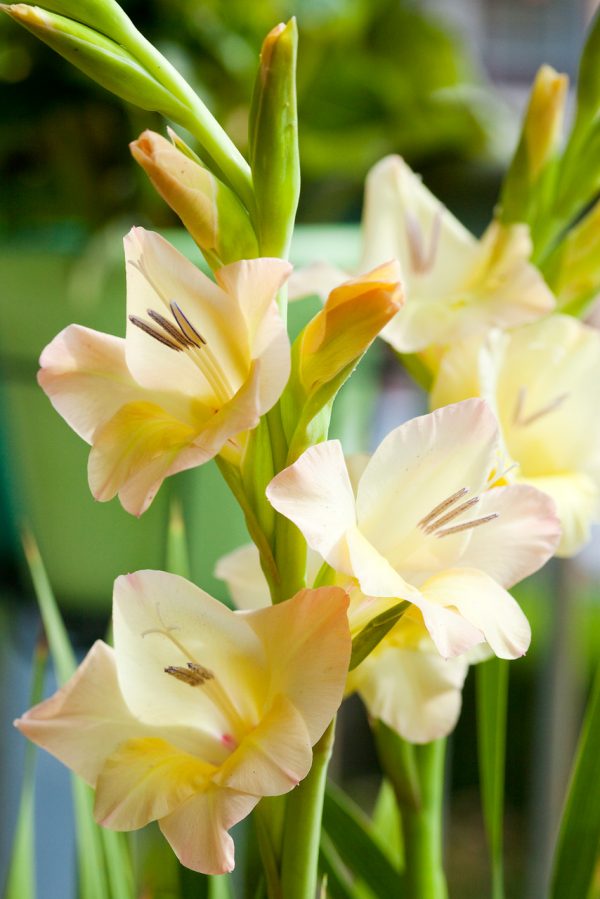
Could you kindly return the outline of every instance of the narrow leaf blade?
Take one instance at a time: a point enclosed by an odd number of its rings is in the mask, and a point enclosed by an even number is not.
[[[371,620],[353,639],[351,657],[349,668],[353,670],[367,657],[398,621],[402,616],[409,606],[409,602],[403,601],[386,610]]]

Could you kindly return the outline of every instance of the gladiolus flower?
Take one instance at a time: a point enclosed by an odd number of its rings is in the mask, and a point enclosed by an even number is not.
[[[310,771],[312,748],[331,721],[341,701],[350,652],[346,594],[336,586],[302,591],[286,603],[249,613],[235,613],[182,578],[161,572],[143,571],[117,579],[114,594],[114,650],[98,640],[70,681],[53,696],[28,712],[15,723],[25,735],[59,759],[96,789],[95,819],[114,830],[134,830],[155,819],[184,866],[216,875],[233,869],[233,843],[227,830],[251,811],[261,797],[287,793]]]
[[[530,641],[529,624],[516,602],[505,589],[539,568],[552,555],[561,535],[551,499],[529,486],[494,487],[501,474],[501,449],[497,423],[485,401],[472,399],[413,420],[392,431],[369,460],[359,480],[355,496],[339,441],[328,441],[307,449],[298,460],[272,480],[266,491],[271,504],[298,527],[309,544],[336,570],[356,579],[364,596],[385,599],[391,605],[407,600],[424,623],[439,653],[445,657],[457,656],[484,641],[499,658],[515,658],[525,653]]]
[[[80,436],[92,445],[88,473],[91,490],[96,499],[106,501],[118,494],[125,509],[138,516],[146,509],[166,476],[204,463],[226,448],[236,451],[235,436],[256,426],[261,416],[279,399],[290,372],[289,342],[274,296],[291,271],[288,263],[277,259],[257,259],[233,263],[216,271],[216,285],[159,235],[135,228],[125,240],[128,324],[125,340],[73,325],[61,332],[41,354],[39,382],[57,410]]]
[[[568,316],[556,315],[505,334],[496,331],[485,338],[472,338],[456,344],[443,358],[431,397],[432,406],[437,407],[471,396],[482,396],[490,401],[497,413],[508,458],[507,481],[534,486],[553,498],[562,527],[562,537],[557,552],[561,556],[572,556],[588,541],[591,523],[600,520],[600,420],[598,416],[598,384],[600,380],[600,336],[597,331]]]
[[[387,325],[381,335],[396,350],[403,353],[421,352],[433,346],[446,345],[460,338],[495,326],[508,327],[533,320],[553,309],[555,301],[538,270],[528,262],[532,248],[528,227],[523,224],[504,226],[494,222],[479,242],[423,184],[399,156],[383,158],[367,176],[363,217],[363,257],[358,270],[365,271],[393,257],[398,258],[406,294],[406,308]],[[290,284],[290,295],[296,297],[313,292],[323,296],[345,277],[339,270],[321,263],[295,275]]]

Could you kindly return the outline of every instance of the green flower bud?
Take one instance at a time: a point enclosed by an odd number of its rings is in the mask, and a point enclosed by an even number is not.
[[[139,63],[137,59],[116,42],[81,23],[42,9],[24,4],[15,4],[1,7],[7,13],[45,43],[94,80],[121,98],[144,109],[156,111],[177,120],[185,117],[187,112],[184,106]]]
[[[263,255],[287,256],[299,197],[300,177],[295,77],[297,48],[297,29],[295,19],[291,19],[286,25],[280,24],[267,35],[262,48],[250,115],[249,134],[250,160],[256,199],[260,250]]]

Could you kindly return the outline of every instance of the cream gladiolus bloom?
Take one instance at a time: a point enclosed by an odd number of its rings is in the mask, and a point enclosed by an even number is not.
[[[423,622],[439,653],[446,658],[460,655],[483,642],[500,658],[515,658],[525,653],[530,641],[530,626],[516,602],[505,589],[539,568],[553,553],[561,534],[551,499],[529,486],[493,486],[501,481],[502,463],[498,424],[484,400],[469,400],[409,421],[387,435],[367,464],[354,493],[339,441],[329,441],[310,448],[291,466],[276,476],[267,488],[267,496],[275,509],[295,523],[306,539],[333,569],[355,578],[363,594],[393,604],[404,599],[413,605],[409,612]]]
[[[166,476],[206,462],[222,451],[236,451],[236,435],[257,426],[260,416],[274,405],[286,385],[290,369],[289,340],[274,297],[292,268],[280,259],[255,259],[232,263],[217,271],[215,284],[159,235],[135,227],[125,239],[128,325],[125,340],[75,325],[68,326],[42,351],[39,382],[60,414],[80,436],[92,445],[87,473],[94,498],[104,501],[118,495],[126,511],[138,515],[145,511]]]
[[[493,326],[508,327],[533,320],[553,309],[556,302],[538,270],[529,263],[532,247],[528,227],[522,223],[505,227],[494,221],[480,241],[476,239],[423,184],[420,179],[399,156],[389,156],[377,163],[367,176],[363,217],[363,254],[358,271],[366,271],[394,257],[399,259],[407,306],[385,328],[380,335],[401,353],[421,352],[433,346],[447,345],[464,336],[484,331]],[[324,296],[349,275],[322,262],[292,276],[289,294],[297,297],[313,293]]]
[[[117,579],[114,594],[114,650],[98,640],[70,681],[52,697],[27,712],[15,725],[30,739],[53,754],[96,789],[95,816],[99,823],[116,830],[133,830],[155,820],[184,866],[215,875],[233,869],[233,844],[227,830],[251,811],[261,797],[286,793],[305,777],[311,767],[312,747],[326,729],[341,702],[350,653],[350,637],[347,622],[348,596],[337,586],[302,591],[286,602],[255,612],[235,613],[183,578],[157,571],[143,571]]]
[[[600,419],[598,415],[600,372],[600,333],[569,316],[555,315],[507,333],[494,332],[485,337],[472,338],[458,343],[444,356],[431,395],[433,408],[471,396],[484,396],[493,405],[499,420],[508,459],[514,463],[506,476],[512,483],[532,485],[553,498],[562,527],[562,538],[557,551],[560,556],[572,556],[588,541],[591,522],[600,520]]]

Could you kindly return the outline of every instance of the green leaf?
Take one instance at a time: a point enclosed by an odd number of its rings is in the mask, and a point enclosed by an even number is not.
[[[35,899],[36,894],[35,873],[35,844],[34,823],[35,801],[35,764],[37,752],[34,743],[27,743],[25,754],[24,768],[19,809],[13,844],[13,848],[4,895],[4,899]],[[42,700],[45,668],[48,655],[46,640],[40,640],[34,651],[32,686],[30,693],[30,706],[36,705]]]
[[[325,795],[323,822],[324,830],[342,861],[356,877],[364,881],[376,896],[382,899],[402,895],[402,881],[401,877],[379,845],[373,833],[371,822],[365,814],[339,787],[329,783]]]
[[[549,899],[568,899],[587,896],[596,871],[600,847],[600,805],[597,788],[600,781],[600,670],[599,666],[591,696],[587,707],[560,827]]]
[[[96,824],[93,817],[94,794],[90,787],[73,774],[72,780],[73,800],[76,823],[80,899],[134,899],[133,876],[125,835],[105,831]],[[23,545],[59,684],[64,684],[76,670],[76,659],[63,622],[42,560],[36,543],[30,531],[24,530],[22,537]]]
[[[389,780],[385,778],[382,781],[373,812],[372,819],[373,832],[377,837],[383,850],[394,867],[402,868],[404,852],[401,819],[393,786]]]
[[[352,642],[352,650],[349,668],[353,670],[367,657],[398,621],[409,607],[408,601],[403,601],[386,610],[371,620],[354,638]]]
[[[476,666],[478,753],[483,814],[491,860],[492,884],[492,899],[504,899],[503,847],[504,787],[508,682],[508,661],[494,658]]]
[[[321,837],[319,859],[319,869],[326,879],[326,895],[331,899],[355,899],[352,881],[335,850],[333,843],[326,833],[322,832]]]

